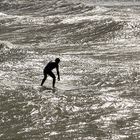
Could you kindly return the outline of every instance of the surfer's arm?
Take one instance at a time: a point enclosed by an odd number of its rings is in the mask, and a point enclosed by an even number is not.
[[[59,68],[59,66],[56,67],[58,78],[58,82],[60,79]]]

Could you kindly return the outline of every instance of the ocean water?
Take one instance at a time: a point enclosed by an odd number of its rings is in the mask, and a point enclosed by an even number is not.
[[[80,0],[76,2],[72,0],[67,1],[65,0],[1,0],[0,3],[0,140],[139,140],[140,138],[140,62],[140,9],[139,2],[98,1]],[[40,86],[43,75],[43,69],[48,62],[55,59],[57,57],[61,58],[60,69],[60,76],[61,80],[56,82],[56,89],[51,90],[52,80],[49,76],[43,87]]]

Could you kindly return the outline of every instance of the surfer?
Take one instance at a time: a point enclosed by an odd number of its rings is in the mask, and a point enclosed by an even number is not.
[[[58,77],[58,81],[60,81],[59,69],[59,65],[58,65],[60,61],[60,60],[61,59],[57,58],[56,57],[55,62],[50,61],[46,66],[44,69],[44,77],[41,83],[41,85],[42,87],[44,83],[47,78],[47,75],[51,76],[53,78],[53,82],[52,85],[54,89],[55,87],[55,85],[56,77],[52,71],[55,67],[57,72]]]

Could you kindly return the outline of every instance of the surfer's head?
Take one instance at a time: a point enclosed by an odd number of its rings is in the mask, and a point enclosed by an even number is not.
[[[58,59],[57,57],[55,60],[56,63],[59,63],[60,61],[59,57]]]

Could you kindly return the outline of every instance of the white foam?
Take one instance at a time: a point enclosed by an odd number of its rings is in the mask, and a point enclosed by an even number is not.
[[[34,115],[39,113],[39,111],[33,108],[32,113],[31,111],[31,115]]]
[[[6,49],[4,50],[8,49],[16,48],[15,47],[11,42],[7,41],[0,41],[0,44],[4,45],[2,46],[4,47],[0,47],[0,49]]]
[[[95,7],[94,11],[99,13],[106,12],[108,9],[102,6],[96,6],[96,9]]]
[[[0,72],[0,76],[1,78],[4,74],[5,76],[5,72],[1,71]]]
[[[50,133],[50,136],[57,135],[60,133],[54,131]]]
[[[17,15],[8,15],[4,13],[0,12],[0,18],[3,19],[15,19],[13,21],[9,23],[9,22],[5,24],[7,25],[19,23],[24,24],[37,24],[42,25],[47,23],[48,21],[49,23],[49,18],[51,21],[51,18],[38,17],[34,17],[26,15],[19,16]]]
[[[1,17],[6,16],[7,16],[7,14],[0,12],[0,16],[3,16]]]
[[[91,16],[78,16],[77,14],[77,16],[69,18],[64,19],[61,23],[66,24],[71,24],[83,21],[89,20],[90,21],[94,21],[103,19],[103,16],[97,16],[99,15]]]
[[[76,129],[71,129],[66,131],[68,133],[76,132],[78,130]]]
[[[1,137],[5,134],[0,134],[0,138]]]
[[[120,18],[116,17],[114,17],[107,15],[102,16],[104,15],[97,15],[93,14],[95,15],[89,15],[91,16],[83,15],[85,16],[81,15],[77,15],[72,17],[68,17],[62,20],[60,23],[65,24],[70,24],[79,23],[85,21],[98,21],[108,19],[112,19],[113,17],[113,20],[118,21],[120,21]],[[109,20],[108,22],[110,22]]]

